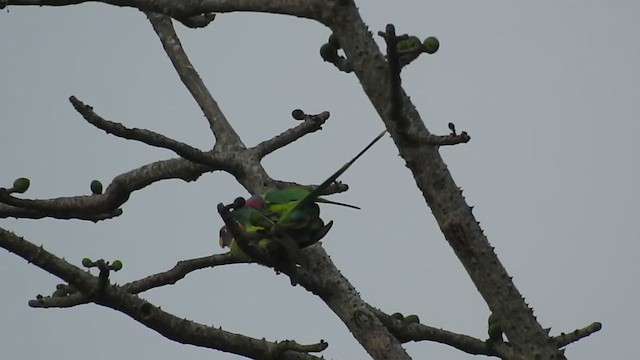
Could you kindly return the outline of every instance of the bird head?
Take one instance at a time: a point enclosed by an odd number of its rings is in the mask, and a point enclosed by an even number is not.
[[[252,195],[252,196],[248,198],[245,202],[244,206],[247,207],[253,208],[259,210],[264,210],[265,206],[265,204],[264,200],[261,195]]]
[[[219,233],[219,244],[221,248],[229,247],[233,239],[233,235],[231,233],[228,229],[226,225],[225,225],[220,228]]]

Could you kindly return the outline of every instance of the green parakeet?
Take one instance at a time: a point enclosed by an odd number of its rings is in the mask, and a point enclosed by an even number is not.
[[[259,211],[251,207],[243,207],[232,211],[232,217],[245,232],[257,232],[265,230],[264,224],[268,219],[265,220],[264,215]],[[240,247],[227,227],[223,226],[219,232],[219,245],[222,247],[229,247],[232,254],[237,258],[244,261],[251,261],[251,259]],[[267,238],[258,240],[257,244],[259,250],[268,251],[271,245],[271,241]]]
[[[386,130],[381,133],[353,158],[313,190],[297,185],[281,189],[271,190],[262,195],[254,195],[245,201],[243,206],[231,212],[232,216],[245,231],[256,232],[271,230],[281,231],[297,245],[297,251],[291,248],[289,239],[261,239],[258,244],[260,248],[267,248],[274,245],[268,240],[276,240],[281,245],[286,248],[289,258],[298,257],[299,249],[312,245],[324,237],[333,225],[332,221],[326,224],[320,217],[320,209],[317,203],[326,203],[360,209],[356,206],[332,201],[319,197],[323,192],[359,158],[381,138],[386,134]],[[222,247],[229,246],[232,252],[245,260],[250,259],[236,244],[225,225],[224,225],[220,232],[220,243]]]

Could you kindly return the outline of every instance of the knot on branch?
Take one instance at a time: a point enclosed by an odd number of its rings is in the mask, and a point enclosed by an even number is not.
[[[275,343],[270,353],[270,358],[275,359],[273,360],[281,359],[284,352],[289,351],[297,352],[302,353],[315,353],[324,351],[328,347],[328,343],[321,339],[319,343],[304,345],[300,344],[295,341],[291,340],[285,340],[280,342]]]

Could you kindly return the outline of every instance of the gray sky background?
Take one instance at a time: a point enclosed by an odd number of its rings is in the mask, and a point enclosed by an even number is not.
[[[634,134],[640,133],[639,1],[489,2],[413,1],[359,1],[363,17],[374,33],[392,21],[400,32],[439,37],[442,49],[434,56],[423,56],[404,72],[404,85],[431,132],[446,133],[450,120],[473,136],[470,143],[441,151],[501,260],[545,327],[550,325],[555,335],[601,320],[604,330],[567,348],[569,359],[640,358],[638,255],[639,149]],[[207,150],[213,143],[206,121],[180,82],[145,16],[134,9],[90,4],[59,8],[10,8],[0,14],[0,186],[9,186],[16,177],[28,176],[33,184],[25,196],[43,198],[89,193],[89,182],[96,177],[107,184],[114,176],[152,161],[173,157],[171,152],[112,137],[86,123],[66,100],[71,94],[93,106],[98,114],[131,127],[145,127]],[[330,31],[314,22],[274,15],[223,14],[205,30],[192,30],[176,25],[188,54],[230,121],[249,147],[296,124],[289,114],[296,107],[311,113],[329,110],[332,115],[325,128],[268,157],[263,164],[274,178],[317,184],[384,128],[353,74],[340,73],[319,58],[318,49]],[[425,324],[486,339],[488,309],[443,237],[390,139],[386,138],[342,177],[352,190],[334,198],[362,206],[362,211],[323,207],[324,218],[336,222],[324,245],[332,258],[368,302],[388,312],[416,313]],[[159,183],[132,195],[121,217],[96,224],[82,221],[1,219],[0,225],[78,265],[83,257],[124,260],[124,270],[112,276],[119,284],[171,268],[177,261],[218,252],[217,231],[221,224],[214,205],[247,193],[228,175],[214,172],[190,184],[175,180]],[[233,359],[237,356],[174,343],[120,314],[94,305],[58,310],[30,309],[27,300],[52,292],[58,279],[5,251],[0,251],[0,352],[3,359],[63,358],[100,360],[137,357],[161,359]],[[256,265],[236,265],[195,272],[176,285],[144,293],[144,297],[176,315],[253,336],[313,342],[323,339],[331,344],[324,356],[330,359],[367,359],[366,354],[335,315],[319,299],[270,270]],[[414,358],[470,359],[469,355],[439,344],[423,342],[405,345]]]

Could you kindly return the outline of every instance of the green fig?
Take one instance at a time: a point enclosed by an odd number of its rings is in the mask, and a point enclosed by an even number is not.
[[[30,185],[30,180],[27,178],[22,177],[17,179],[16,179],[13,184],[13,192],[18,193],[23,193],[27,191]]]
[[[111,269],[116,272],[122,269],[123,265],[121,261],[119,260],[115,260],[111,265]]]
[[[83,258],[82,261],[82,265],[85,267],[90,267],[94,265],[93,261],[89,258]]]
[[[404,318],[403,323],[408,325],[409,324],[420,323],[420,320],[418,316],[414,314],[415,315],[409,315]]]
[[[336,48],[330,44],[326,43],[321,46],[320,50],[320,54],[324,61],[335,63],[339,58]]]
[[[296,120],[297,120],[301,121],[305,119],[305,113],[300,109],[294,109],[292,112],[292,117]]]
[[[398,320],[402,321],[404,318],[404,317],[401,313],[397,312],[396,312],[392,314],[391,317]]]
[[[433,54],[438,51],[439,47],[439,40],[435,37],[429,37],[425,39],[423,43],[425,51],[429,54]]]
[[[407,51],[418,50],[420,47],[420,41],[418,37],[414,36],[410,36],[410,37],[404,40],[398,41],[397,45],[397,49],[400,51]]]
[[[93,180],[90,184],[90,188],[93,194],[99,195],[97,194],[102,194],[103,188],[103,186],[100,181],[96,180]]]

